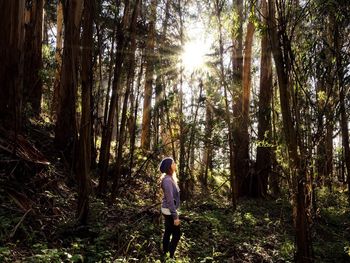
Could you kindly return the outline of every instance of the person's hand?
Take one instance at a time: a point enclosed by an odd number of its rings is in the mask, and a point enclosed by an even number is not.
[[[179,226],[180,224],[180,218],[179,220],[178,218],[174,220],[174,224],[175,226]]]

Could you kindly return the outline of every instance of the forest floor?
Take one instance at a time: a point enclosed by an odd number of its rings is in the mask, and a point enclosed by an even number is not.
[[[50,152],[52,142],[50,137],[42,136],[45,131],[41,130],[31,131],[33,144],[40,142],[38,146],[45,156],[49,156],[50,165],[34,164],[17,156],[13,156],[0,151],[0,262],[160,262],[161,237],[163,230],[162,219],[159,212],[158,197],[147,186],[148,182],[141,177],[130,183],[130,187],[125,187],[115,202],[111,203],[93,196],[90,203],[90,218],[87,226],[78,226],[75,219],[76,201],[77,196],[74,180],[70,179],[69,171],[64,169],[59,154]],[[295,251],[292,213],[287,194],[275,200],[258,200],[240,199],[236,211],[232,210],[224,197],[198,195],[189,202],[185,202],[181,207],[182,235],[176,255],[176,262],[293,262],[293,256]],[[350,262],[350,215],[345,192],[337,188],[331,193],[325,189],[318,189],[317,194],[318,207],[312,225],[312,236],[315,262]]]

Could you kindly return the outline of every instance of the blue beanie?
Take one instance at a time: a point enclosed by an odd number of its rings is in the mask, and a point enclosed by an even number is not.
[[[173,162],[173,159],[169,157],[164,158],[162,161],[161,161],[159,169],[160,169],[161,173],[168,173],[170,169]]]

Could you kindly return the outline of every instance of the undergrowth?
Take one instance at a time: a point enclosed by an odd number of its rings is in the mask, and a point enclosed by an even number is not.
[[[12,156],[0,156],[6,166],[0,166],[0,258],[0,262],[160,262],[163,223],[159,210],[156,178],[141,173],[133,180],[124,185],[119,197],[112,204],[108,197],[100,199],[92,195],[90,202],[90,218],[87,226],[76,225],[75,215],[77,194],[72,180],[59,162],[59,157],[52,155],[49,167],[32,167],[20,160],[16,160],[14,166]],[[236,211],[232,210],[226,199],[217,193],[217,197],[209,196],[195,196],[192,201],[183,204],[181,210],[181,220],[182,236],[176,254],[176,262],[293,262],[295,250],[295,241],[291,209],[288,198],[284,197],[274,200],[258,200],[240,199]],[[331,192],[323,188],[317,190],[316,197],[317,208],[312,221],[312,237],[315,262],[350,262],[350,217],[346,191],[336,188]],[[44,137],[38,132],[38,139]]]
[[[108,204],[99,199],[94,198],[91,202],[91,213],[89,225],[84,227],[75,225],[74,215],[73,211],[67,212],[52,226],[48,220],[43,231],[34,228],[36,219],[34,214],[24,219],[15,236],[9,239],[9,235],[23,215],[18,211],[10,214],[2,205],[0,214],[1,226],[0,232],[2,241],[0,248],[0,261],[7,262],[160,262],[161,237],[163,229],[162,219],[156,206],[149,209],[147,205],[134,203],[122,198],[117,199],[115,205]],[[225,203],[218,203],[213,200],[207,201],[199,205],[188,203],[181,210],[182,218],[182,235],[177,252],[177,262],[292,262],[295,248],[290,206],[286,199],[276,200],[240,200],[238,208],[235,212]],[[349,262],[349,213],[343,204],[336,202],[333,205],[320,209],[319,213],[313,228],[313,242],[316,262]],[[334,195],[329,193],[320,193],[320,205]],[[2,203],[8,207],[13,206],[2,190],[1,195]],[[58,195],[56,199],[56,205],[66,202]]]

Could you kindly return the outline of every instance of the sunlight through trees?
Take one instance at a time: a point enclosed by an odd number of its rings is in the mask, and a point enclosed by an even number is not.
[[[184,232],[178,253],[180,262],[349,262],[350,156],[349,136],[350,0],[312,0],[306,1],[200,0],[24,0],[12,1],[0,0],[0,185],[0,241],[0,261],[67,262],[160,262],[161,233],[159,204],[161,196],[159,162],[169,155],[175,160],[183,212],[180,217]]]

